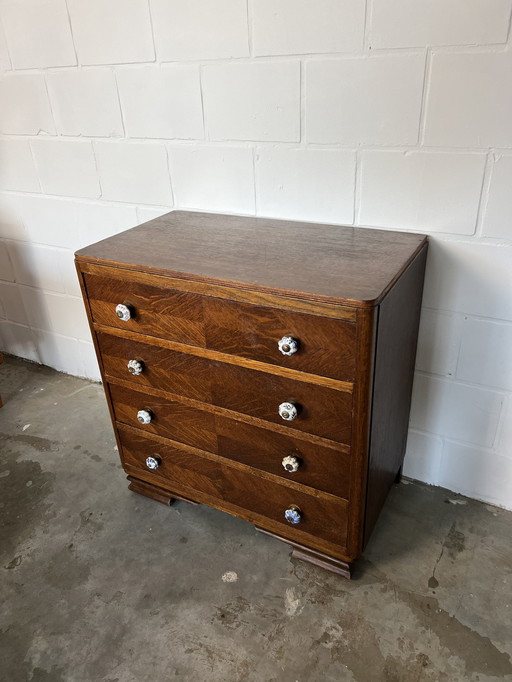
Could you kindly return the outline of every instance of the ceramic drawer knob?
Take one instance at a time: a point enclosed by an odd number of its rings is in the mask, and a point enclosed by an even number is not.
[[[302,512],[298,506],[291,504],[285,511],[284,515],[286,520],[291,524],[296,525],[300,523],[302,519]]]
[[[298,414],[298,410],[295,404],[291,402],[284,402],[279,405],[278,411],[279,415],[282,419],[287,421],[291,421],[297,418]]]
[[[122,321],[126,321],[130,320],[133,316],[134,310],[133,312],[133,307],[127,304],[118,304],[115,308],[117,317]]]
[[[144,364],[142,361],[138,360],[132,359],[127,364],[128,371],[133,375],[140,375],[144,369]]]
[[[152,413],[148,410],[142,409],[137,412],[137,418],[140,423],[144,425],[145,425],[149,424],[152,420],[153,418]]]
[[[297,457],[293,456],[287,456],[282,459],[282,465],[285,470],[290,473],[295,473],[299,469],[300,465],[300,461]]]
[[[150,456],[146,458],[146,466],[151,470],[155,470],[159,467],[160,463],[160,458],[157,456]]]
[[[296,353],[298,349],[299,345],[299,341],[289,336],[285,336],[280,339],[278,343],[278,347],[280,351],[283,355],[290,356]]]

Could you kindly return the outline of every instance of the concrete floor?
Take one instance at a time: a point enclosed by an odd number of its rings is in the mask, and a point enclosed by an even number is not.
[[[135,682],[180,680],[225,682],[456,681],[512,680],[512,514],[435,488],[410,483],[395,486],[352,583],[312,566],[289,558],[288,546],[255,532],[251,525],[214,510],[179,503],[169,508],[129,492],[120,466],[101,386],[8,357],[0,370],[0,391],[5,403],[0,413],[0,674],[1,682]]]

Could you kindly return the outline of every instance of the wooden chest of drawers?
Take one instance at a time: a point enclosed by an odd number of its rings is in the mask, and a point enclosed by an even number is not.
[[[175,498],[216,507],[254,523],[258,529],[292,544],[294,555],[349,577],[352,563],[362,553],[393,481],[400,475],[405,448],[427,245],[424,235],[177,211],[78,251],[76,263],[122,462],[133,490],[170,505]]]

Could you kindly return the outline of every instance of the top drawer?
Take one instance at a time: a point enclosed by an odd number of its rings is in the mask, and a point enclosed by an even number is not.
[[[350,322],[220,299],[146,284],[127,279],[83,273],[94,322],[226,353],[345,381],[353,381],[355,372],[355,324]],[[297,351],[290,355],[283,354],[277,344],[284,336],[297,340]],[[127,305],[131,316],[126,320],[120,319],[115,312],[118,304]]]

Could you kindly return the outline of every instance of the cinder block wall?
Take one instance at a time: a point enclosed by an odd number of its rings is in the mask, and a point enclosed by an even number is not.
[[[73,267],[74,249],[156,216],[174,207],[428,232],[432,235],[406,469],[407,475],[512,508],[512,190],[512,55],[509,30],[512,0],[74,0],[0,0],[0,281],[1,349],[78,375],[99,378]]]

